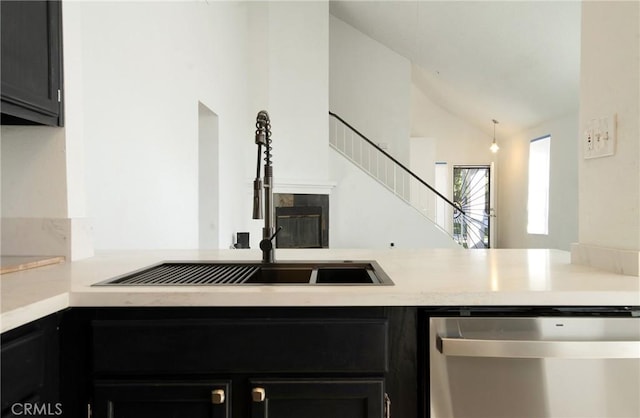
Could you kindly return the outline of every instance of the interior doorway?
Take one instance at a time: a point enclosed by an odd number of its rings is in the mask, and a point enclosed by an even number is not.
[[[492,248],[492,219],[493,215],[491,185],[492,181],[491,174],[491,165],[476,165],[472,166],[462,165],[455,165],[453,169],[453,202],[456,206],[453,216],[453,237],[466,248]]]
[[[218,184],[219,180],[218,147],[218,115],[199,101],[198,106],[198,226],[199,249],[214,249],[219,248],[219,228],[218,224],[219,204]]]

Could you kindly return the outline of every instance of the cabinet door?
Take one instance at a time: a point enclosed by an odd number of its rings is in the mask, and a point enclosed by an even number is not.
[[[31,124],[62,125],[60,97],[61,97],[61,2],[57,0],[49,1],[0,1],[1,29],[1,102],[3,124]]]
[[[94,389],[93,417],[99,418],[231,418],[231,408],[230,404],[231,396],[230,389],[231,385],[229,381],[185,382],[159,382],[155,381],[133,382],[96,382]]]
[[[20,415],[24,410],[24,404],[32,405],[36,404],[60,408],[58,379],[59,375],[58,346],[58,316],[54,314],[2,334],[1,341],[1,374],[1,398],[2,418],[15,415]]]
[[[256,380],[251,382],[252,392],[251,418],[260,418],[382,418],[384,411],[384,384],[383,379],[329,379],[325,380],[315,379],[310,380],[294,379],[282,380]]]

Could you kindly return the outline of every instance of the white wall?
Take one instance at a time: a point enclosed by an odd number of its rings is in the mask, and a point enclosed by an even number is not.
[[[396,248],[460,248],[453,239],[418,212],[335,150],[331,150],[329,159],[331,172],[339,181],[331,193],[330,204],[330,248],[389,248],[392,242]]]
[[[237,191],[244,187],[245,150],[237,144],[244,138],[250,151],[253,128],[247,104],[247,20],[246,5],[240,3],[152,2],[72,2],[66,7],[78,9],[82,24],[82,41],[84,141],[87,153],[87,187],[89,199],[89,215],[94,219],[96,249],[198,248],[198,104],[200,101],[219,116],[219,172],[224,181],[219,183],[220,207],[218,230],[230,246],[232,232],[245,221],[237,209],[244,201]],[[69,121],[77,115],[67,114]]]
[[[413,137],[410,140],[410,163],[409,168],[419,177],[429,184],[435,187],[435,165],[438,161],[436,152],[437,148],[437,141],[435,138]]]
[[[329,46],[328,41],[328,3],[323,1],[305,2],[255,2],[250,11],[250,100],[250,104],[255,110],[253,118],[260,109],[268,110],[272,126],[274,173],[277,181],[285,181],[291,179],[326,180],[328,173],[328,127],[327,123],[329,78],[328,73]],[[246,168],[247,175],[252,179],[255,175],[255,162]],[[253,138],[247,138],[250,144]]]
[[[618,119],[616,151],[614,156],[579,161],[579,242],[572,255],[573,262],[595,265],[607,269],[637,275],[640,271],[640,121],[640,2],[592,2],[582,2],[582,26],[580,119],[579,132],[585,132],[589,120],[617,114]]]
[[[264,109],[269,112],[272,127],[273,165],[275,188],[277,192],[287,192],[282,188],[283,184],[296,183],[310,185],[326,184],[328,177],[328,151],[329,69],[329,20],[328,1],[300,2],[279,2],[259,2],[252,4],[250,11],[250,105],[254,124],[257,111]],[[251,220],[252,182],[255,176],[256,150],[252,135],[239,140],[250,147],[250,157],[244,166],[246,182],[244,188],[246,228],[251,234],[250,246],[256,249],[262,234],[263,220]]]
[[[340,20],[330,16],[330,53],[329,66],[330,70],[329,101],[330,109],[374,142],[388,144],[388,152],[401,162],[408,164],[409,160],[411,68],[409,61]]]
[[[2,126],[1,130],[2,140],[1,146],[2,190],[2,218],[67,218],[68,206],[66,198],[67,186],[66,178],[65,133],[63,128],[32,126]]]
[[[578,173],[577,169],[578,159],[578,113],[574,113],[552,120],[502,141],[499,153],[500,171],[498,182],[499,193],[498,240],[500,247],[509,248],[552,248],[570,250],[570,244],[576,241],[578,225]],[[529,144],[530,140],[551,134],[549,209],[549,235],[532,235],[527,233],[527,219]]]
[[[583,7],[582,53],[580,127],[583,132],[589,120],[618,113],[618,133],[615,156],[588,160],[580,159],[580,242],[624,249],[640,249],[640,218],[639,209],[640,171],[637,166],[640,153],[640,97],[639,27],[640,5],[636,2],[584,2]],[[604,201],[612,202],[608,205],[597,204]],[[601,22],[597,27],[593,27],[593,22]],[[611,222],[601,222],[606,218]]]
[[[257,110],[269,109],[273,124],[275,184],[293,179],[326,184],[328,176],[328,2],[67,2],[63,5],[66,89],[65,93],[66,125],[65,129],[17,127],[2,127],[3,148],[3,223],[10,231],[24,228],[23,217],[13,223],[4,222],[6,216],[61,218],[67,222],[69,216],[91,218],[94,229],[84,228],[89,237],[93,233],[97,249],[197,248],[199,233],[216,231],[218,238],[206,237],[207,246],[230,247],[236,231],[253,231],[257,241],[262,221],[251,221],[251,184],[255,171],[254,123]],[[212,158],[198,158],[199,103],[217,116],[218,154]],[[210,197],[199,192],[198,168],[208,163],[216,167],[206,169],[220,176]],[[199,206],[219,195],[217,213],[198,217]],[[70,226],[65,224],[65,232],[59,238],[63,241],[70,237]],[[35,230],[41,224],[32,222]]]
[[[327,147],[328,73],[328,2],[269,2],[153,3],[108,3],[83,5],[83,56],[86,102],[85,113],[88,154],[91,215],[96,218],[96,248],[198,248],[198,231],[215,230],[218,234],[217,245],[222,248],[230,247],[237,231],[251,231],[254,248],[259,240],[262,221],[251,221],[251,182],[255,176],[256,148],[254,143],[255,115],[261,109],[268,110],[272,120],[274,175],[276,184],[284,179],[307,179],[311,182],[325,182],[328,176]],[[211,192],[219,197],[217,223],[198,225],[198,148],[198,105],[199,101],[218,116],[218,157],[212,164],[218,164],[218,189]],[[115,177],[116,172],[128,173],[123,179]],[[109,20],[119,20],[119,27],[108,24]]]
[[[269,2],[269,108],[274,134],[274,168],[279,179],[302,179],[326,181],[328,177],[328,131],[329,87],[329,19],[328,2]]]
[[[454,164],[465,164],[472,165],[489,164],[496,159],[496,155],[490,152],[489,147],[493,138],[481,130],[436,104],[418,87],[411,85],[411,137],[430,138],[436,142],[435,160]],[[497,125],[496,134],[499,146],[501,143],[499,133],[499,125]],[[492,129],[492,122],[487,120],[487,129]]]
[[[199,249],[215,249],[220,247],[219,224],[219,209],[220,197],[218,193],[220,180],[219,171],[219,127],[218,116],[203,104],[199,102],[198,107],[198,204],[199,219],[198,221],[199,229],[198,233]]]
[[[73,185],[68,183],[67,162],[68,138],[64,128],[31,126],[1,126],[1,165],[2,214],[0,247],[3,255],[48,255],[63,256],[70,260],[92,256],[93,252],[91,240],[91,229],[84,219],[74,219],[69,215],[78,216],[77,207],[67,199],[69,189],[73,189]],[[78,237],[72,237],[74,231]]]
[[[442,193],[442,188],[439,189],[436,184],[436,154],[437,140],[433,138],[412,137],[410,140],[410,156],[409,169],[421,179],[434,188]],[[438,222],[441,227],[448,228],[448,225],[442,221],[442,200],[438,198],[436,194],[431,191],[418,181],[412,179],[409,181],[410,187],[410,200],[412,205],[433,220]]]

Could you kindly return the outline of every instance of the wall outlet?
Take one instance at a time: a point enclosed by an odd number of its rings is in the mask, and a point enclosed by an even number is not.
[[[612,115],[604,118],[592,119],[588,124],[585,130],[583,138],[583,155],[585,159],[597,158],[614,155],[615,151],[615,145],[617,137],[617,114]]]

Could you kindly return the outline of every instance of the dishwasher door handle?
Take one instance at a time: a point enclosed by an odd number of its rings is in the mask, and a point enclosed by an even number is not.
[[[436,349],[446,356],[481,357],[508,358],[554,358],[577,359],[640,359],[640,341],[584,341],[498,340],[470,339],[462,338],[451,338],[436,336]]]

